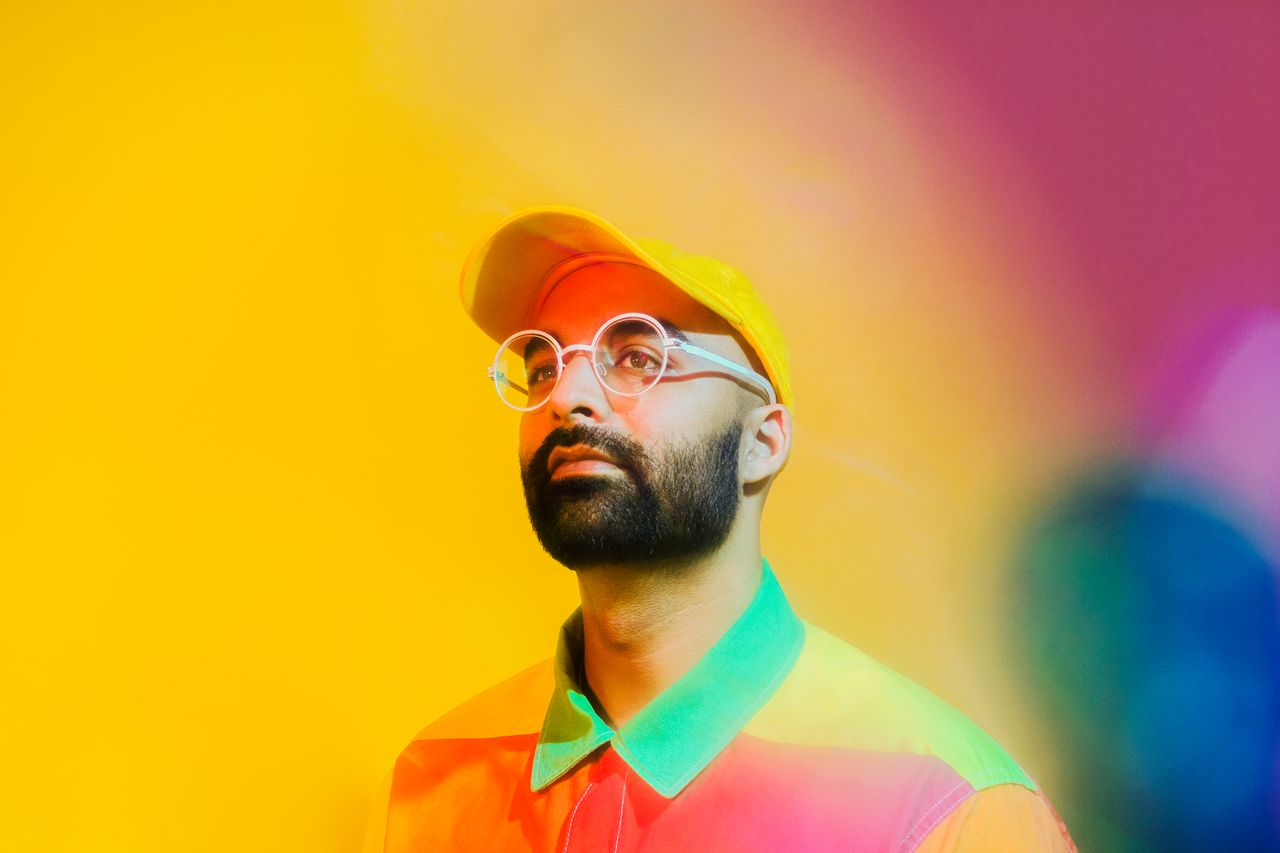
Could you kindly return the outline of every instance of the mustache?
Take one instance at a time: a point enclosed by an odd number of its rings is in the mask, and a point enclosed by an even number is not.
[[[567,427],[557,427],[548,434],[528,463],[527,470],[534,477],[549,477],[547,466],[551,452],[558,447],[569,447],[580,445],[603,452],[615,460],[618,466],[634,472],[644,467],[647,457],[644,447],[637,442],[604,428],[582,424],[577,424]]]

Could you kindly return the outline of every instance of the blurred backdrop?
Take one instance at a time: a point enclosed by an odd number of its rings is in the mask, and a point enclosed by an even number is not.
[[[0,7],[0,646],[1,849],[20,851],[345,851],[357,848],[371,792],[405,741],[446,708],[553,651],[556,628],[577,602],[572,575],[542,555],[526,523],[515,461],[515,420],[482,377],[493,348],[460,311],[456,273],[472,243],[512,210],[543,202],[584,206],[625,229],[728,261],[750,275],[791,336],[797,397],[796,451],[766,513],[766,552],[799,612],[929,687],[992,732],[1046,789],[1085,851],[1279,848],[1280,259],[1280,7],[1268,2],[1017,3],[673,2],[353,2],[8,3]]]

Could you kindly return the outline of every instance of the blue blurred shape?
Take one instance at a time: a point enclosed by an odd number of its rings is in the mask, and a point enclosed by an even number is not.
[[[1062,737],[1069,789],[1059,799],[1060,809],[1083,851],[1280,851],[1280,761],[1280,625],[1275,568],[1224,515],[1214,497],[1128,466],[1098,473],[1052,506],[1028,533],[1016,573],[1016,617],[1024,622],[1029,670],[1056,732]]]

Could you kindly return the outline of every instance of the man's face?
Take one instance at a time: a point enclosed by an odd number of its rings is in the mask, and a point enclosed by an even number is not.
[[[665,378],[637,398],[608,393],[595,378],[589,355],[574,351],[546,405],[523,416],[520,431],[520,457],[526,502],[535,531],[547,552],[572,570],[599,564],[676,563],[714,551],[728,538],[743,494],[738,465],[742,434],[741,415],[752,401],[765,402],[710,362],[672,349]],[[644,312],[683,332],[691,342],[747,367],[748,357],[723,320],[648,269],[623,264],[603,263],[582,268],[566,276],[550,293],[530,325],[552,334],[562,345],[589,343],[603,322],[624,312]]]

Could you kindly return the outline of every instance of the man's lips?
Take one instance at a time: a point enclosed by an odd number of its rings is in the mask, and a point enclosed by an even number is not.
[[[612,457],[605,453],[583,445],[575,445],[571,447],[555,447],[549,456],[547,465],[551,477],[585,474],[602,473],[618,470],[619,467]]]

